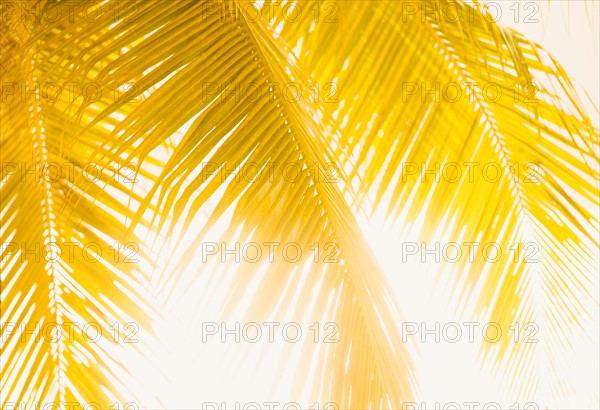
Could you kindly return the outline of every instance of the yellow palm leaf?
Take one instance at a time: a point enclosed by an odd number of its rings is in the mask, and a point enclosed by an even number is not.
[[[330,183],[322,166],[334,160],[320,125],[314,120],[320,107],[307,101],[291,104],[272,100],[270,93],[263,93],[258,101],[203,96],[203,84],[240,84],[290,81],[289,70],[298,71],[280,50],[282,46],[262,28],[240,23],[219,13],[204,14],[205,4],[185,1],[170,3],[138,3],[135,26],[122,21],[115,25],[110,17],[100,17],[93,26],[61,20],[35,30],[30,39],[17,50],[32,50],[38,81],[92,82],[104,93],[131,80],[136,86],[117,101],[110,101],[111,95],[97,102],[57,103],[46,109],[55,122],[48,120],[45,133],[55,138],[51,146],[59,156],[73,158],[76,149],[79,161],[95,162],[105,169],[115,162],[139,164],[140,178],[154,183],[145,194],[139,186],[130,188],[133,196],[125,207],[118,202],[118,192],[88,186],[70,194],[70,207],[64,204],[65,226],[83,217],[76,212],[92,213],[96,229],[112,239],[120,233],[131,239],[140,224],[155,232],[146,238],[162,235],[179,244],[177,226],[183,222],[188,234],[196,229],[191,222],[208,205],[215,204],[209,218],[201,220],[197,236],[201,238],[228,208],[236,207],[226,238],[240,228],[253,240],[298,244],[307,256],[313,243],[339,248],[338,263],[326,264],[308,262],[310,280],[300,287],[296,266],[277,264],[268,267],[260,293],[279,294],[290,279],[299,285],[292,290],[303,298],[316,292],[312,316],[338,322],[341,329],[340,343],[319,352],[325,370],[318,379],[323,386],[310,394],[349,407],[392,406],[411,398],[411,365],[397,328],[389,325],[398,321],[395,305],[387,291],[380,270],[344,198],[346,180],[341,174],[339,184]],[[254,163],[261,168],[275,162],[273,182],[266,178],[254,183],[197,177],[208,160],[212,164]],[[276,305],[258,297],[247,314],[257,321],[275,311]],[[247,264],[232,291],[232,302],[252,276],[260,274],[258,268]],[[293,184],[284,179],[283,167],[291,163],[305,169]],[[97,402],[102,395],[100,378],[88,392]],[[18,400],[30,400],[35,383],[18,394]],[[188,264],[198,247],[195,241],[181,261]],[[126,186],[107,180],[111,188],[126,193]],[[80,205],[87,199],[98,206],[92,211]],[[7,357],[9,364],[22,347],[18,345]],[[62,376],[67,381],[73,367],[69,362]],[[22,123],[18,131],[26,136],[32,131]],[[161,162],[158,150],[168,150],[170,155]],[[153,163],[161,167],[157,175],[150,174]],[[9,278],[21,278],[20,272],[9,270]],[[150,239],[148,253],[162,251],[162,244],[153,250]],[[298,371],[299,377],[309,371],[304,364]],[[11,212],[25,218],[15,206]],[[22,143],[14,149],[31,149]],[[299,309],[298,318],[310,311]],[[26,367],[14,371],[26,375]],[[28,110],[18,100],[17,108]],[[82,391],[73,387],[79,399]],[[330,304],[332,293],[336,304]]]
[[[339,343],[301,347],[303,361],[293,365],[298,382],[294,395],[347,408],[397,408],[413,400],[417,387],[414,367],[398,326],[402,319],[383,273],[357,222],[356,212],[371,211],[390,198],[389,215],[407,225],[424,214],[429,226],[421,234],[424,241],[442,232],[444,237],[497,243],[505,250],[515,243],[536,243],[541,263],[534,266],[507,258],[498,263],[459,263],[463,272],[456,282],[456,296],[477,297],[480,312],[506,329],[514,322],[544,322],[544,343],[516,349],[507,335],[483,363],[500,366],[508,386],[520,397],[536,397],[545,358],[558,361],[569,347],[559,336],[579,331],[597,300],[587,290],[595,286],[598,242],[597,214],[598,135],[561,66],[539,47],[512,30],[500,28],[477,9],[457,1],[422,1],[434,11],[426,13],[412,2],[366,1],[312,2],[297,19],[281,19],[291,4],[265,1],[260,7],[274,9],[273,17],[253,19],[255,3],[235,0],[103,3],[103,13],[67,13],[69,2],[24,1],[25,13],[13,3],[2,3],[2,107],[2,213],[2,401],[32,404],[36,402],[135,403],[147,408],[168,406],[157,397],[138,397],[133,376],[115,353],[147,360],[150,370],[156,345],[151,330],[159,311],[168,312],[181,295],[198,299],[195,308],[217,302],[224,319],[258,323],[282,316],[301,323],[334,322],[339,326]],[[13,326],[72,322],[99,322],[102,334],[112,335],[114,324],[137,323],[144,337],[139,344],[89,343],[80,332],[54,342],[23,339]],[[290,243],[303,254],[297,261],[204,263],[207,242],[224,226],[216,235],[220,243]],[[104,252],[93,264],[87,252],[53,263],[28,259],[27,250],[53,242],[95,244]],[[413,172],[416,167],[473,163],[490,164],[503,175],[492,183],[480,168],[474,181],[442,173],[442,184]],[[73,174],[34,183],[19,165],[74,162]],[[190,312],[193,322],[169,336],[182,339],[202,328],[201,312]],[[315,250],[333,249],[331,263],[312,260]],[[440,4],[468,17],[454,20],[440,16]],[[135,249],[139,263],[123,264],[127,243]],[[32,20],[50,7],[61,7],[62,15]],[[259,173],[257,179],[231,175],[239,167]],[[217,285],[228,288],[226,300],[214,298],[211,292]],[[549,391],[561,395],[562,381],[551,380]],[[26,90],[40,83],[39,99]],[[199,282],[211,284],[195,296]],[[538,182],[525,180],[533,170]],[[53,84],[63,86],[56,99]],[[291,345],[280,357],[298,349]],[[76,84],[74,98],[67,84]],[[471,290],[482,284],[481,296]]]
[[[317,15],[305,12],[297,22],[286,4],[265,2],[263,12],[272,12],[271,29],[288,44],[288,51],[296,56],[315,84],[336,81],[335,100],[325,104],[324,122],[333,121],[341,127],[338,158],[348,158],[359,192],[369,197],[376,206],[389,200],[389,214],[406,225],[423,216],[428,222],[420,238],[430,242],[441,231],[447,242],[478,242],[482,246],[491,242],[505,253],[494,264],[480,257],[472,263],[464,256],[457,264],[447,260],[439,265],[440,271],[456,265],[457,282],[469,287],[456,288],[457,303],[464,298],[478,297],[480,312],[507,331],[513,323],[538,323],[544,332],[540,344],[514,345],[510,332],[505,332],[488,364],[509,353],[503,368],[506,385],[519,397],[534,397],[539,388],[547,389],[556,397],[564,387],[559,375],[546,369],[546,360],[562,362],[570,348],[563,338],[581,332],[592,323],[598,300],[589,290],[597,288],[598,210],[598,130],[594,127],[565,71],[548,53],[513,30],[498,27],[490,14],[456,1],[393,2],[387,1],[364,1],[320,2],[320,24],[315,24]],[[325,24],[326,14],[338,23]],[[480,294],[472,293],[483,282]]]

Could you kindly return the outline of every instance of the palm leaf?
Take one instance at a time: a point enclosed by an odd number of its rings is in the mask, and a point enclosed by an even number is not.
[[[347,179],[340,174],[340,185],[328,184],[322,170],[304,172],[295,184],[283,179],[282,167],[297,162],[302,168],[329,162],[334,158],[315,116],[322,108],[303,100],[297,104],[273,103],[266,92],[258,101],[217,98],[209,100],[202,98],[202,83],[230,84],[271,81],[290,82],[289,70],[297,74],[297,68],[280,51],[281,46],[262,28],[236,22],[216,12],[206,16],[203,2],[138,3],[135,25],[112,24],[111,19],[102,17],[92,26],[55,22],[28,41],[29,48],[38,41],[39,76],[44,80],[56,78],[82,82],[93,78],[102,91],[133,81],[136,86],[119,101],[55,107],[74,114],[68,139],[58,137],[53,146],[81,147],[80,157],[107,167],[115,161],[140,164],[141,176],[155,183],[147,193],[132,194],[128,208],[111,203],[112,214],[119,216],[129,238],[146,231],[151,244],[161,236],[179,245],[183,236],[179,229],[196,233],[201,239],[227,209],[235,207],[227,239],[240,227],[255,241],[297,242],[307,255],[313,243],[338,245],[340,263],[328,265],[308,263],[308,281],[292,290],[301,297],[316,293],[312,316],[339,323],[341,341],[332,348],[318,350],[325,370],[319,377],[323,388],[311,392],[311,396],[351,407],[392,406],[411,398],[410,362],[396,328],[389,326],[398,320],[393,300],[386,292],[382,274],[345,201]],[[197,176],[207,160],[218,165],[251,162],[263,167],[267,162],[276,162],[275,181],[252,183],[214,179],[207,182]],[[259,294],[281,292],[287,282],[303,283],[297,268],[275,264],[267,269]],[[234,309],[237,292],[259,272],[258,268],[245,265],[224,312]],[[69,219],[77,212],[86,193],[99,203],[116,193],[88,187],[72,199],[76,205]],[[276,311],[275,304],[257,298],[246,315],[257,320]],[[108,236],[108,226],[120,225],[106,216],[96,227]],[[215,206],[208,219],[196,218],[210,204]],[[147,252],[169,253],[157,241]],[[195,244],[181,261],[185,265],[198,250]],[[62,136],[65,125],[57,122],[51,133]],[[149,171],[154,163],[161,169],[155,176]],[[295,317],[305,317],[308,310],[299,309]],[[158,151],[170,153],[162,163]],[[299,376],[310,371],[301,364]],[[123,187],[110,183],[112,187],[125,192]],[[125,102],[137,97],[137,105]],[[336,306],[329,302],[333,293]],[[183,279],[174,278],[175,286]],[[130,213],[139,205],[136,215]],[[201,276],[212,272],[201,270]],[[165,268],[174,262],[167,260]]]
[[[505,332],[498,349],[493,350],[489,364],[506,357],[500,365],[507,385],[519,399],[534,397],[544,389],[556,399],[568,393],[558,369],[568,364],[569,337],[584,333],[594,321],[598,298],[588,291],[597,288],[598,217],[592,210],[598,209],[598,134],[566,73],[548,53],[513,30],[499,27],[479,10],[455,1],[412,3],[346,1],[335,3],[337,24],[315,24],[315,15],[306,12],[299,21],[284,21],[280,3],[262,5],[276,9],[271,25],[316,83],[337,82],[337,102],[325,103],[324,121],[336,121],[341,129],[338,158],[347,158],[360,191],[377,206],[389,199],[389,215],[409,226],[424,217],[428,222],[420,237],[430,243],[443,236],[447,242],[497,243],[505,253],[501,261],[491,264],[480,257],[470,264],[465,257],[457,264],[441,263],[440,272],[450,266],[457,274],[455,285],[456,300],[477,297],[480,312],[507,331],[513,323],[538,323],[543,335],[539,344],[515,345],[509,332]],[[525,263],[524,244],[528,255],[538,248],[537,264]],[[519,242],[519,263],[515,263],[509,249]],[[481,171],[490,162],[492,171],[487,178]],[[440,172],[422,176],[423,169],[436,170]],[[479,163],[479,168],[469,168],[465,163]],[[472,293],[483,282],[480,295]],[[327,7],[327,2],[320,4],[322,13]],[[456,177],[456,164],[463,172]],[[463,83],[471,83],[471,93]],[[556,364],[548,370],[547,361]],[[356,37],[349,42],[348,32]],[[463,93],[457,99],[457,87]]]
[[[2,78],[3,90],[1,140],[2,174],[1,191],[2,258],[1,295],[2,326],[1,377],[3,407],[12,403],[25,408],[32,408],[38,404],[93,403],[103,408],[119,403],[142,401],[130,388],[135,382],[123,361],[125,357],[135,357],[142,363],[144,358],[141,354],[153,340],[148,331],[153,314],[142,285],[146,279],[141,267],[152,263],[145,253],[141,239],[134,235],[126,237],[122,222],[133,215],[124,198],[130,198],[130,202],[140,201],[139,193],[133,191],[129,173],[122,176],[121,161],[110,154],[114,146],[100,143],[108,128],[115,126],[116,120],[108,120],[84,134],[78,133],[80,127],[95,117],[98,109],[110,101],[110,94],[105,91],[104,98],[93,104],[64,90],[56,99],[56,87],[48,94],[43,92],[45,84],[62,84],[65,77],[61,69],[77,61],[82,45],[75,42],[68,48],[64,43],[70,25],[65,19],[50,25],[20,19],[14,12],[14,4],[2,3],[3,16],[11,16],[2,25]],[[113,161],[91,163],[94,151],[102,151]],[[35,90],[37,84],[38,94],[21,95],[22,90]],[[17,93],[11,96],[8,88],[17,86]]]
[[[540,247],[540,263],[533,266],[507,258],[496,264],[460,264],[455,287],[457,297],[475,297],[472,289],[483,284],[478,311],[507,328],[514,322],[543,322],[544,339],[536,346],[513,347],[507,337],[485,357],[500,370],[516,397],[530,399],[546,387],[557,400],[570,389],[542,364],[549,358],[558,367],[568,359],[569,345],[559,337],[583,332],[598,302],[587,290],[596,285],[597,217],[589,210],[597,207],[598,135],[562,68],[539,46],[486,20],[480,11],[449,0],[470,21],[450,22],[436,14],[408,11],[406,3],[371,1],[318,2],[296,21],[268,20],[247,20],[252,3],[231,0],[133,2],[116,16],[108,11],[92,19],[24,21],[1,5],[11,19],[2,21],[2,83],[93,82],[103,97],[72,100],[67,92],[51,103],[2,94],[2,163],[95,162],[103,172],[98,183],[90,183],[78,167],[74,178],[61,178],[58,183],[23,184],[18,173],[2,178],[2,332],[9,337],[2,347],[2,397],[31,406],[35,401],[136,402],[147,408],[163,405],[157,397],[138,397],[131,376],[108,343],[92,344],[79,338],[54,344],[20,340],[5,323],[99,322],[108,335],[112,323],[133,321],[150,331],[151,307],[168,312],[181,295],[198,300],[196,307],[218,302],[224,319],[260,322],[283,316],[302,323],[332,321],[340,326],[340,342],[332,346],[301,346],[303,358],[318,358],[318,371],[310,360],[293,365],[298,381],[311,377],[315,386],[299,383],[296,394],[348,408],[398,407],[411,400],[416,389],[413,367],[396,325],[402,320],[383,274],[356,221],[355,212],[380,206],[390,197],[389,215],[408,227],[425,214],[429,228],[420,233],[425,241],[438,236],[497,243],[506,250],[515,242],[534,242]],[[305,256],[297,263],[202,264],[202,246],[224,224],[217,241],[298,243]],[[504,176],[494,184],[480,178],[448,184],[403,177],[403,163],[470,162],[497,163]],[[105,253],[99,263],[90,264],[83,256],[56,264],[27,262],[6,243],[43,243],[75,239],[84,244],[96,241]],[[480,83],[455,102],[422,100],[420,93],[407,95],[407,84]],[[143,243],[138,266],[113,262],[107,251],[113,243]],[[221,177],[218,170],[233,169],[237,164],[257,166],[263,177],[255,181]],[[536,163],[539,183],[527,184],[512,180],[514,164]],[[338,263],[312,263],[311,246],[334,244]],[[256,99],[237,98],[235,86],[279,84]],[[153,336],[145,331],[143,340],[119,357],[154,354]],[[135,163],[137,183],[112,176],[111,167]],[[501,86],[503,97],[491,104],[481,96],[483,85],[493,82]],[[182,339],[200,328],[202,313],[191,312],[192,324],[170,336]],[[292,102],[281,87],[292,82],[302,90],[302,98]],[[284,175],[288,164],[298,164],[303,171],[293,183]],[[526,85],[537,84],[536,103],[524,101]],[[337,183],[328,183],[327,163],[336,163]],[[215,286],[228,288],[226,301],[210,295]],[[47,2],[29,1],[26,6],[42,9]],[[336,85],[334,98],[327,98],[329,82]],[[308,302],[288,307],[287,300]],[[316,81],[320,98],[312,98]]]

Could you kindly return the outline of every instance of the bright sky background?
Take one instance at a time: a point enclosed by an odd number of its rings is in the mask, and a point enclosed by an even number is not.
[[[501,0],[484,2],[501,6],[502,13],[498,24],[514,28],[549,51],[563,66],[572,79],[584,89],[594,101],[595,106],[599,107],[599,14],[600,2],[587,0],[564,1]],[[398,264],[398,243],[417,241],[418,233],[426,221],[418,221],[412,227],[400,229],[385,222],[383,212],[369,221],[361,219],[361,224],[372,247],[383,267],[399,300],[405,321],[436,323],[475,321],[485,322],[484,318],[474,318],[473,300],[460,300],[465,307],[463,314],[452,312],[457,301],[449,286],[440,281],[439,277],[449,277],[453,272],[431,273],[439,269],[421,264]],[[518,401],[502,390],[493,373],[481,368],[478,362],[479,344],[459,343],[454,345],[441,343],[427,343],[419,345],[419,351],[413,353],[421,390],[416,400],[426,405],[427,409],[434,408],[436,402],[444,403],[457,402],[466,408],[463,403],[473,401],[484,403],[496,400],[506,408]],[[555,402],[559,408],[598,408],[598,397],[587,396],[584,392],[598,391],[598,325],[593,329],[587,328],[588,333],[595,341],[595,346],[584,340],[569,340],[574,345],[571,366],[551,371],[558,372],[567,380],[578,386],[577,390],[556,402],[544,393],[544,386],[538,396],[540,402]],[[590,103],[588,108],[590,115],[598,125],[598,117]],[[537,18],[538,23],[522,21],[535,10],[532,20]],[[520,12],[518,22],[514,15],[517,8]],[[519,408],[523,408],[525,403],[519,400]]]
[[[600,2],[595,0],[499,0],[495,1],[483,0],[484,3],[500,6],[502,10],[498,23],[513,28],[521,32],[528,38],[540,44],[558,60],[575,82],[582,86],[595,102],[597,108],[600,97],[600,86],[599,82],[600,72]],[[598,126],[598,114],[594,115],[590,107],[590,115]],[[518,18],[516,16],[518,9]]]
[[[173,408],[193,408],[204,402],[226,402],[230,409],[236,401],[247,402],[287,401],[286,389],[270,390],[275,381],[291,387],[294,383],[294,374],[277,370],[283,362],[294,363],[298,356],[281,358],[280,344],[266,346],[272,353],[260,354],[254,348],[254,354],[234,355],[221,343],[202,344],[200,328],[189,328],[189,323],[198,323],[199,317],[210,322],[216,315],[217,303],[199,303],[199,296],[211,285],[201,281],[188,289],[189,293],[176,295],[163,319],[155,323],[157,332],[162,338],[153,361],[160,364],[154,369],[143,367],[139,361],[133,360],[129,367],[140,385],[140,394],[150,391],[161,397],[163,405]],[[499,0],[494,3],[502,7],[501,24],[515,28],[547,49],[598,104],[599,86],[599,62],[598,41],[600,37],[598,12],[600,1],[529,1]],[[407,321],[447,322],[475,321],[472,303],[465,300],[465,313],[458,315],[451,311],[453,296],[431,269],[421,264],[399,266],[397,244],[403,241],[413,241],[424,221],[419,221],[411,227],[401,229],[386,222],[382,215],[376,215],[373,219],[360,221],[367,238],[386,273]],[[508,407],[514,403],[509,396],[501,396],[499,385],[491,373],[481,369],[477,359],[480,349],[480,344],[466,343],[455,345],[429,343],[420,347],[420,352],[413,352],[421,391],[417,399],[432,408],[436,401],[444,403],[477,401],[481,403],[502,399],[501,405]],[[589,350],[589,344],[582,343],[577,358],[583,358],[581,365],[575,362],[573,368],[561,370],[566,379],[577,384],[583,392],[597,391],[598,374],[589,374],[589,363],[598,363],[598,351]],[[595,405],[590,397],[578,397],[573,393],[571,402],[564,402],[562,408],[587,407]],[[523,21],[533,11],[537,23]],[[214,299],[225,297],[215,290]],[[519,21],[515,23],[515,11],[519,9]]]

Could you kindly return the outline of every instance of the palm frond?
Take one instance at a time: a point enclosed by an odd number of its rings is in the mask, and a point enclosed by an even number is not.
[[[196,301],[195,309],[217,302],[224,320],[265,321],[282,316],[301,323],[334,322],[339,326],[339,343],[328,345],[289,346],[279,357],[300,349],[303,360],[291,364],[299,381],[294,395],[347,408],[396,408],[418,396],[415,370],[397,325],[403,320],[383,272],[357,222],[356,213],[384,207],[390,218],[409,227],[419,218],[428,222],[420,237],[497,243],[505,252],[518,242],[521,257],[515,263],[511,254],[492,264],[480,259],[454,265],[456,298],[477,298],[478,312],[507,330],[513,323],[538,322],[544,337],[535,345],[514,345],[507,333],[496,347],[483,346],[483,363],[498,370],[509,390],[521,400],[535,398],[543,388],[558,401],[573,388],[558,376],[572,349],[563,336],[586,335],[585,326],[593,321],[598,298],[588,290],[597,287],[598,209],[598,132],[563,69],[548,53],[513,30],[499,27],[477,8],[453,0],[413,2],[365,1],[311,2],[297,18],[283,19],[293,4],[265,0],[260,7],[275,10],[270,18],[248,18],[257,5],[243,1],[132,1],[94,16],[63,13],[59,19],[24,20],[11,3],[1,3],[1,132],[2,318],[2,402],[95,402],[106,408],[115,401],[139,403],[140,407],[162,407],[160,397],[138,397],[139,386],[122,360],[129,356],[150,358],[158,347],[151,332],[159,312],[169,312],[182,296]],[[74,338],[59,336],[57,342],[21,337],[12,324],[24,323],[27,329],[71,322],[99,323],[103,334],[113,336],[112,324],[134,322],[141,327],[140,344],[115,346],[108,337],[93,345],[76,330]],[[205,263],[204,247],[210,239],[224,243],[295,244],[303,255],[297,261]],[[46,163],[81,164],[52,181],[24,173],[24,168]],[[52,243],[76,242],[74,256],[48,263],[37,249]],[[202,312],[192,311],[192,322],[168,336],[184,340],[201,328]],[[31,11],[55,4],[69,10],[68,2],[31,1],[22,4]],[[124,244],[134,244],[139,263],[127,265]],[[537,246],[539,263],[530,265],[523,243]],[[94,264],[82,247],[94,243],[103,251]],[[48,84],[64,85],[58,98],[48,98]],[[230,171],[246,167],[260,175],[250,179]],[[443,170],[454,163],[462,169],[462,178]],[[323,263],[324,246],[332,250],[333,263]],[[212,295],[214,288],[228,289],[225,300]],[[34,248],[43,258],[37,262],[25,250]],[[440,173],[421,176],[420,171],[439,167]],[[27,92],[40,83],[39,98]],[[464,17],[449,18],[448,7]],[[313,262],[315,244],[322,256]],[[75,98],[66,84],[75,84]]]
[[[54,23],[32,37],[45,46],[37,48],[40,76],[45,82],[55,77],[82,82],[92,78],[103,92],[132,81],[136,86],[118,101],[58,107],[74,114],[68,138],[59,139],[52,147],[63,145],[80,149],[80,157],[107,167],[115,161],[138,164],[143,171],[157,164],[160,170],[154,175],[147,171],[139,176],[155,182],[148,192],[134,193],[126,207],[111,202],[112,213],[119,216],[128,237],[134,237],[141,223],[151,239],[162,235],[176,245],[181,243],[180,227],[193,231],[199,223],[198,238],[202,238],[227,209],[234,208],[229,237],[240,227],[251,240],[299,244],[307,256],[311,245],[332,243],[339,250],[338,263],[328,265],[308,263],[306,282],[294,266],[269,265],[259,292],[281,293],[290,281],[299,285],[287,291],[304,298],[316,294],[313,307],[297,311],[298,319],[307,313],[339,323],[340,343],[318,352],[325,370],[318,379],[324,387],[311,392],[311,396],[351,407],[394,406],[411,398],[411,364],[397,329],[389,325],[398,321],[394,300],[387,294],[383,276],[345,201],[348,180],[341,174],[339,184],[326,183],[328,176],[319,166],[335,160],[316,117],[322,108],[305,100],[294,103],[284,102],[280,90],[269,93],[263,92],[257,101],[224,96],[220,92],[207,99],[202,84],[230,85],[271,82],[284,83],[292,81],[290,72],[299,73],[293,62],[280,52],[280,45],[264,29],[218,13],[205,13],[205,2],[138,3],[135,25],[112,24],[109,17],[98,19],[93,27]],[[275,163],[273,182],[266,178],[254,183],[216,178],[207,180],[198,176],[208,161],[220,167],[237,163],[256,163],[262,171],[268,163]],[[117,194],[88,187],[70,199],[77,205],[69,216],[86,210],[79,205],[89,194],[97,204]],[[237,293],[260,272],[256,266],[244,265],[225,312],[235,309]],[[256,296],[247,317],[260,317],[277,312],[276,304]],[[290,162],[304,170],[297,182],[286,180],[283,170]],[[180,261],[187,264],[199,249],[196,241]],[[197,218],[209,204],[216,204],[208,219]],[[107,233],[108,227],[120,225],[99,220],[97,230]],[[159,150],[168,150],[169,156],[161,163]],[[167,250],[157,243],[150,253]],[[302,363],[299,377],[310,370]],[[51,132],[61,136],[59,123]],[[211,275],[210,271],[199,270],[198,275]],[[124,187],[111,183],[111,187],[124,191]],[[136,97],[137,104],[126,103]]]
[[[144,361],[142,353],[152,341],[149,318],[155,315],[143,287],[145,276],[142,267],[152,265],[140,238],[134,235],[126,237],[123,222],[132,217],[131,202],[140,201],[139,193],[133,191],[129,172],[124,175],[119,158],[109,154],[114,147],[100,143],[108,128],[116,124],[114,119],[84,134],[77,135],[77,129],[96,115],[95,111],[112,97],[106,90],[103,98],[92,104],[80,94],[82,79],[69,93],[62,70],[78,59],[81,44],[65,47],[68,21],[63,20],[52,25],[19,19],[19,14],[6,9],[16,4],[2,3],[3,15],[12,17],[2,23],[2,64],[1,145],[2,179],[1,183],[2,267],[1,285],[2,337],[1,364],[2,405],[30,408],[75,402],[107,408],[115,403],[142,402],[130,388],[135,382],[121,360],[128,355]],[[92,152],[103,150],[111,161],[92,164]],[[96,84],[84,77],[93,89]],[[40,7],[31,1],[28,7]],[[129,204],[121,198],[129,198]]]
[[[424,215],[428,223],[421,236],[424,241],[436,237],[436,230],[452,242],[494,243],[505,253],[502,259],[492,264],[479,257],[473,264],[463,257],[456,267],[458,285],[465,280],[472,286],[456,288],[457,298],[479,297],[480,311],[507,331],[513,323],[539,323],[545,336],[539,344],[515,346],[506,332],[489,364],[508,354],[504,371],[506,384],[520,397],[534,397],[538,388],[547,388],[557,396],[563,388],[561,380],[545,380],[559,371],[546,371],[546,360],[563,363],[570,348],[563,335],[582,334],[593,321],[598,298],[588,291],[597,287],[598,216],[591,211],[598,208],[598,134],[565,71],[547,52],[511,29],[502,28],[478,9],[451,0],[442,2],[373,2],[347,1],[335,3],[337,24],[314,23],[315,16],[306,12],[299,21],[285,21],[281,3],[263,4],[276,10],[271,25],[276,36],[283,39],[315,83],[337,82],[339,103],[325,104],[324,122],[334,121],[340,125],[338,157],[350,163],[357,188],[377,205],[389,199],[389,215],[407,225]],[[517,242],[520,256],[516,264],[509,249]],[[540,263],[525,264],[533,250]],[[483,291],[477,296],[472,291],[483,281]],[[542,355],[534,359],[533,350]],[[322,12],[328,3],[321,3]]]

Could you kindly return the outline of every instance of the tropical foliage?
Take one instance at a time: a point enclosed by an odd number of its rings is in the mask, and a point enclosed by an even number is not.
[[[266,1],[258,5],[241,0],[100,2],[92,8],[55,1],[1,2],[2,92],[1,113],[2,337],[2,401],[33,405],[37,402],[140,403],[142,409],[170,405],[149,394],[141,396],[136,374],[114,358],[127,354],[151,369],[159,334],[153,331],[153,320],[166,315],[181,295],[206,285],[193,310],[212,302],[222,307],[222,316],[258,322],[285,315],[301,322],[336,322],[340,328],[340,343],[305,347],[296,371],[297,387],[318,401],[338,403],[340,408],[395,408],[419,396],[418,376],[407,345],[401,341],[399,304],[357,218],[383,208],[392,222],[407,226],[426,219],[420,238],[492,242],[507,250],[515,243],[536,243],[538,264],[504,258],[499,264],[459,262],[448,282],[458,299],[475,300],[480,316],[507,329],[514,323],[537,322],[544,328],[544,340],[534,345],[513,345],[508,335],[493,347],[483,343],[481,365],[493,367],[508,389],[525,401],[536,399],[542,390],[558,400],[573,389],[558,371],[572,350],[568,335],[587,333],[586,326],[597,319],[598,215],[598,132],[565,71],[548,53],[513,30],[498,26],[481,8],[452,0],[415,2],[373,1],[299,2],[304,11],[290,19],[290,4]],[[202,264],[203,241],[212,236],[220,242],[297,243],[304,252],[299,262]],[[405,178],[408,164],[492,163],[501,176],[493,182],[464,174],[451,183],[436,183],[434,176]],[[92,344],[77,324],[72,335],[59,329],[73,322],[99,324],[100,341]],[[313,244],[333,244],[336,263],[312,263]],[[14,323],[51,330],[39,340],[15,330]],[[254,167],[260,178],[237,178],[226,172],[238,166]],[[132,321],[139,327],[139,344],[117,343],[129,336]],[[215,282],[229,289],[225,298],[212,297]],[[291,179],[288,164],[300,167]],[[447,18],[448,7],[461,18]],[[58,173],[44,164],[60,164]]]

